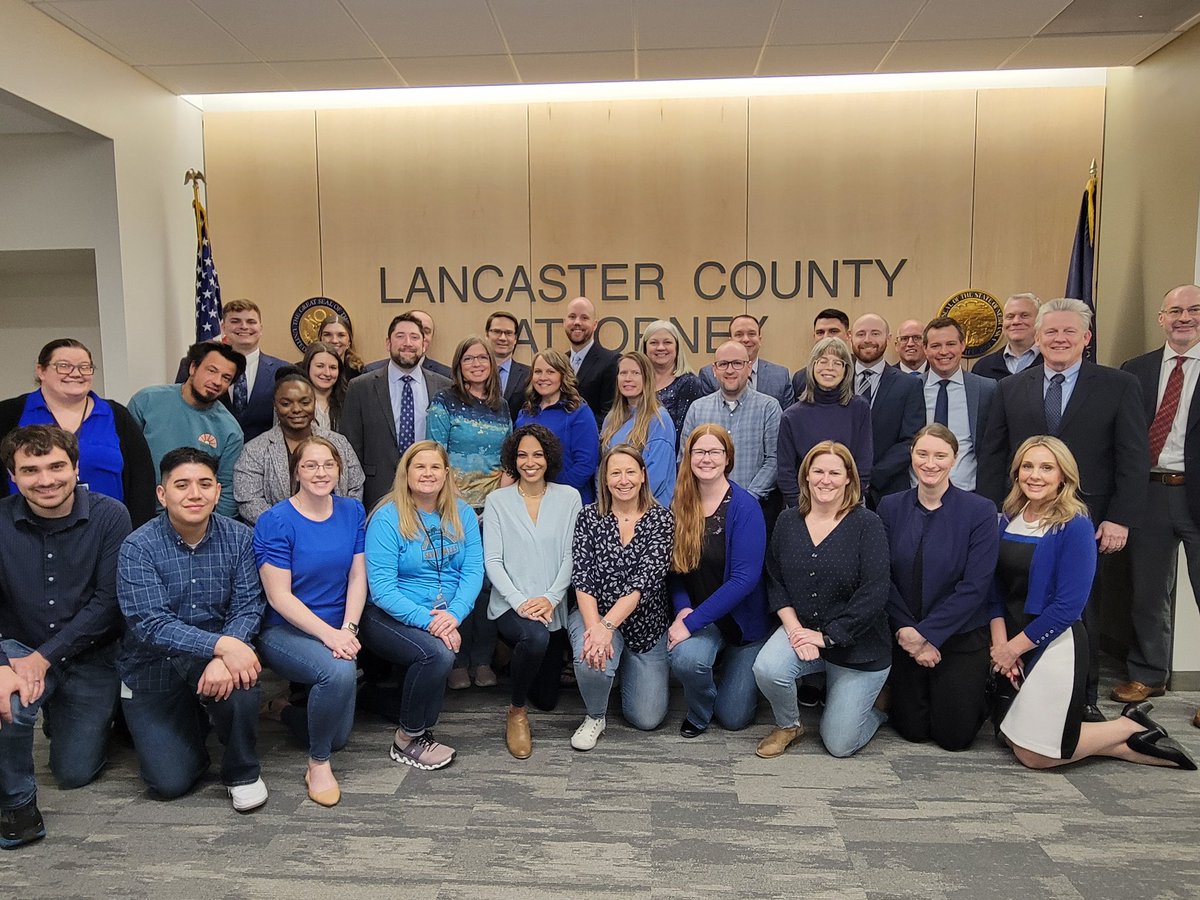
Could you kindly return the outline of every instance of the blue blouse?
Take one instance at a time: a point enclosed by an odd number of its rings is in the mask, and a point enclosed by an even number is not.
[[[668,414],[660,409],[657,417],[651,420],[645,447],[641,451],[646,465],[651,491],[655,499],[661,506],[669,507],[673,497],[676,475],[676,454],[675,429]],[[610,439],[609,448],[628,442],[636,416],[632,415]]]
[[[113,411],[109,403],[92,392],[88,392],[94,407],[76,433],[79,441],[79,482],[93,492],[103,494],[125,503],[123,478],[124,462],[119,443]],[[23,413],[18,423],[20,427],[31,425],[57,425],[56,421],[46,404],[41,390],[37,389],[28,395]],[[9,477],[9,493],[17,494],[16,486]]]
[[[563,461],[561,470],[554,481],[560,484],[570,485],[578,490],[585,505],[595,500],[594,478],[598,468],[600,455],[599,434],[594,415],[586,403],[582,402],[573,412],[567,412],[560,401],[549,407],[540,409],[531,414],[523,406],[516,419],[516,427],[531,424],[537,424],[547,428],[557,437],[562,447]]]

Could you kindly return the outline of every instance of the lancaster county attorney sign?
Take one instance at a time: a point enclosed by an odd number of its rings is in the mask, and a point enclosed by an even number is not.
[[[562,341],[561,316],[536,316],[536,304],[549,304],[547,312],[577,296],[587,296],[597,305],[604,346],[620,350],[636,346],[644,326],[662,316],[620,316],[604,314],[615,309],[611,304],[667,301],[664,281],[670,273],[660,262],[547,263],[535,269],[520,265],[508,268],[493,264],[450,266],[419,266],[401,273],[379,267],[380,303],[401,305],[486,304],[489,312],[512,305],[519,321],[518,342],[536,351]],[[910,259],[902,258],[857,257],[825,260],[743,260],[732,263],[715,260],[700,261],[689,271],[691,293],[701,303],[743,303],[768,299],[783,301],[814,300],[820,303],[894,297],[897,282]],[[731,315],[671,316],[691,352],[711,353],[727,335]],[[696,304],[691,297],[672,296],[680,313]],[[523,308],[532,310],[528,317],[520,315]]]

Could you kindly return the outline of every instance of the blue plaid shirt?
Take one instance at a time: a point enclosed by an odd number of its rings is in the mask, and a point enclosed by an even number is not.
[[[132,690],[153,691],[171,688],[175,675],[193,669],[197,661],[211,659],[220,636],[231,636],[249,644],[258,633],[265,603],[254,557],[251,529],[225,516],[212,515],[205,536],[194,550],[186,544],[164,513],[135,531],[121,547],[118,564],[118,603],[129,627],[117,666],[123,682]]]

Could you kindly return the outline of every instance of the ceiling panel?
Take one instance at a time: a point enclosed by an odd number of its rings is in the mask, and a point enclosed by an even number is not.
[[[1079,67],[1122,65],[1138,61],[1162,42],[1162,35],[1135,34],[1131,35],[1093,35],[1036,37],[1004,64],[1002,68],[1036,68],[1070,66]]]
[[[779,4],[778,0],[691,0],[685,6],[674,0],[637,0],[635,8],[638,49],[731,47],[748,46],[761,47],[766,39],[769,28]]]
[[[767,47],[756,73],[760,76],[776,76],[830,74],[861,74],[872,73],[891,47],[891,43],[872,43],[874,44],[775,46]]]
[[[903,36],[904,41],[1027,37],[1036,34],[1069,5],[1069,0],[962,0],[929,0],[928,4],[921,10]]]
[[[504,43],[484,0],[404,0],[403,4],[392,0],[339,0],[345,8],[388,57],[480,56],[506,53]]]
[[[287,90],[292,87],[266,63],[229,63],[228,64],[196,65],[137,66],[136,69],[175,93],[189,94],[244,92],[261,92]]]
[[[788,0],[784,0],[770,36],[770,43],[794,45],[809,44],[841,44],[891,42],[897,39],[908,24],[924,5],[925,0]]]
[[[99,48],[127,64],[132,65],[133,61],[119,48],[112,45],[49,2],[32,2],[34,6],[42,12],[70,29]]]
[[[136,65],[172,65],[197,63],[252,62],[255,56],[187,0],[56,0],[51,5],[119,49],[126,61]]]
[[[520,75],[521,81],[525,83],[560,83],[614,81],[628,81],[634,78],[634,53],[629,50],[608,52],[545,54],[520,54],[513,57]]]
[[[633,48],[633,14],[630,0],[489,0],[511,53],[594,51],[624,50]]]
[[[705,78],[750,77],[753,73],[760,53],[759,48],[717,48],[703,49],[644,50],[638,52],[638,66],[639,78],[645,80],[659,80]]]
[[[339,4],[320,0],[191,0],[262,60],[313,60],[369,58],[380,54],[361,29]]]
[[[1200,0],[1075,0],[1043,30],[1043,34],[1081,34],[1104,33],[1160,32],[1171,31],[1200,14]]]
[[[410,86],[450,86],[504,84],[515,83],[516,77],[509,58],[501,55],[492,56],[435,57],[396,59],[390,61]]]
[[[387,59],[346,59],[342,60],[288,61],[271,63],[271,67],[296,90],[343,90],[406,86]]]
[[[905,41],[896,45],[876,71],[883,72],[964,71],[995,69],[1026,43],[1024,38],[989,40],[927,41]]]

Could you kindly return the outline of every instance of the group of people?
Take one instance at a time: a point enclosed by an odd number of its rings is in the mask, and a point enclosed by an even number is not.
[[[882,316],[819,312],[807,366],[795,373],[761,358],[761,322],[737,315],[711,363],[692,372],[682,336],[669,320],[648,327],[638,350],[616,353],[597,344],[595,306],[582,296],[566,307],[567,352],[539,350],[528,367],[513,359],[519,322],[508,312],[492,313],[482,334],[461,339],[447,367],[427,357],[434,325],[427,313],[402,312],[388,325],[385,360],[364,364],[347,320],[333,316],[295,366],[260,352],[261,314],[249,300],[226,305],[222,339],[190,347],[177,384],[144,388],[124,407],[91,391],[94,361],[78,340],[51,341],[37,359],[35,392],[0,403],[0,454],[7,473],[0,525],[0,848],[44,837],[33,770],[33,730],[39,710],[47,719],[52,774],[66,788],[97,777],[117,699],[146,785],[164,799],[187,793],[210,766],[204,738],[211,726],[222,743],[221,778],[239,812],[267,802],[255,745],[260,715],[279,720],[307,751],[307,796],[326,807],[341,800],[330,757],[348,742],[361,685],[395,678],[391,759],[426,770],[450,765],[456,750],[433,736],[447,689],[496,685],[496,643],[511,647],[505,743],[513,758],[529,758],[534,741],[527,707],[554,709],[564,684],[576,684],[586,713],[570,744],[591,751],[605,730],[614,683],[622,716],[635,729],[655,730],[666,719],[671,675],[684,687],[683,738],[753,725],[761,693],[776,722],[755,752],[777,758],[803,734],[800,705],[820,706],[820,741],[832,756],[854,755],[888,718],[903,738],[966,750],[989,717],[1022,764],[1040,769],[1098,755],[1194,770],[1194,761],[1148,713],[1169,672],[1168,571],[1180,541],[1200,564],[1200,539],[1186,478],[1190,405],[1199,374],[1200,288],[1185,285],[1166,294],[1160,316],[1168,345],[1118,371],[1083,361],[1091,314],[1079,301],[1013,296],[1005,306],[1006,347],[964,371],[962,327],[950,317],[900,326],[897,367],[885,363],[891,330]],[[1096,706],[1096,628],[1085,627],[1102,558],[1130,542],[1138,581],[1130,681],[1113,690],[1124,711],[1108,722]],[[284,695],[259,698],[263,665],[292,684]]]

